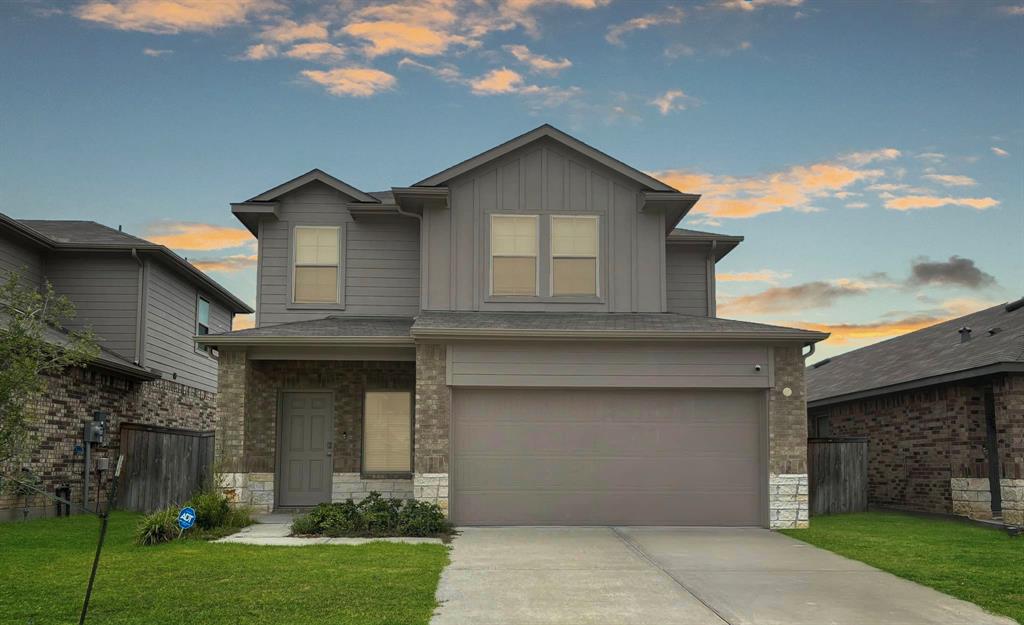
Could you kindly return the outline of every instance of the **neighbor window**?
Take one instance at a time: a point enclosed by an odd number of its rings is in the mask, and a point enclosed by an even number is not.
[[[301,226],[294,229],[294,267],[293,280],[294,284],[293,299],[294,303],[320,303],[333,304],[339,302],[339,227],[313,227]]]
[[[412,400],[411,393],[407,391],[366,391],[365,396],[365,406],[362,472],[367,473],[406,473],[411,471],[411,460]]]
[[[537,296],[537,276],[538,222],[537,216],[507,215],[492,215],[490,222],[491,231],[490,244],[491,295]]]
[[[206,335],[210,333],[210,305],[209,301],[199,295],[197,302],[196,327],[196,335]]]
[[[598,295],[598,262],[599,220],[597,216],[551,216],[552,295],[573,295],[594,296]]]

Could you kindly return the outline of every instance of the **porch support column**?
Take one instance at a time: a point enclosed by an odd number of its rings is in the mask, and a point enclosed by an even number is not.
[[[799,346],[777,346],[773,348],[774,368],[774,386],[769,390],[768,401],[769,469],[768,499],[769,511],[769,525],[772,529],[809,527],[809,488],[807,470],[807,415],[803,357]]]
[[[416,499],[437,503],[447,515],[449,498],[449,464],[451,405],[451,395],[446,378],[446,344],[418,343],[416,347],[416,374],[413,495]]]
[[[251,501],[249,475],[246,465],[246,448],[245,431],[247,390],[250,364],[245,348],[222,348],[219,353],[218,366],[217,420],[215,444],[215,466],[217,485],[233,504],[249,505]]]

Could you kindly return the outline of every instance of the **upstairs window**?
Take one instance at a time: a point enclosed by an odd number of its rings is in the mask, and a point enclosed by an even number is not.
[[[201,296],[199,296],[197,302],[196,327],[196,335],[206,335],[210,333],[210,302]]]
[[[538,219],[536,215],[492,215],[490,222],[491,231],[490,246],[491,294],[507,296],[537,296],[537,286]]]
[[[598,296],[598,286],[599,217],[595,216],[551,216],[551,243],[552,265],[551,269],[552,295]]]
[[[301,226],[294,229],[294,243],[293,302],[298,303],[314,303],[335,304],[339,302],[340,229],[336,227],[319,227]]]

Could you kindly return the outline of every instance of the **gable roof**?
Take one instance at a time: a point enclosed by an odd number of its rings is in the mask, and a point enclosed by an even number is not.
[[[1024,299],[992,307],[821,361],[805,370],[809,405],[822,405],[1003,371],[1024,371]],[[962,342],[958,330],[964,327],[971,328],[970,341]]]
[[[308,172],[270,189],[248,200],[248,202],[265,202],[272,201],[287,193],[314,181],[318,181],[329,186],[342,193],[358,201],[363,202],[380,203],[379,199],[352,186],[316,167]]]
[[[44,248],[56,251],[135,251],[154,254],[170,264],[194,284],[198,284],[220,299],[234,313],[252,313],[253,309],[199,269],[166,247],[92,221],[72,220],[16,220],[0,213],[0,224],[24,235],[29,235]]]
[[[688,244],[692,243],[713,245],[715,262],[720,260],[744,240],[743,236],[721,234],[682,228],[675,228],[666,236],[666,242],[670,244],[675,243]]]
[[[548,138],[582,154],[632,180],[649,190],[663,192],[678,193],[677,190],[647,174],[632,167],[548,124],[543,125],[463,161],[414,184],[414,186],[435,186],[443,184],[462,174],[503,156],[515,150],[542,138]]]

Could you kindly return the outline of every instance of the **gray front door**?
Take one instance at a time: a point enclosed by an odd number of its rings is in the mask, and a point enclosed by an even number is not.
[[[289,392],[283,394],[282,405],[280,447],[279,451],[280,473],[279,506],[309,506],[331,501],[333,424],[334,420],[332,394],[328,392]]]

